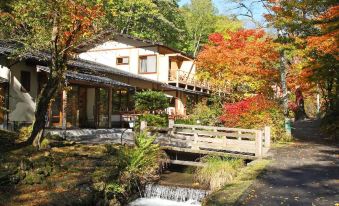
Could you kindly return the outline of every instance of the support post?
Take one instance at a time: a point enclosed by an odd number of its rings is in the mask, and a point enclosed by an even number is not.
[[[241,134],[243,133],[240,131],[238,131],[238,136],[239,134],[238,139],[238,140],[242,140]]]
[[[169,122],[168,125],[169,129],[173,129],[174,127],[174,119],[173,118],[169,118]]]
[[[109,94],[108,101],[109,99],[108,104],[109,104],[108,107],[108,128],[110,128],[113,126],[111,125],[112,123],[111,119],[112,115],[112,88],[109,88],[108,96]]]
[[[262,131],[256,131],[255,147],[256,148],[255,151],[255,156],[260,157],[262,156]]]
[[[79,124],[80,119],[79,121],[80,113],[79,109],[77,109],[76,114],[76,127],[79,128],[80,122]]]
[[[271,140],[270,128],[269,126],[265,126],[264,130],[265,138],[265,148],[270,148]]]
[[[142,120],[140,123],[140,131],[142,131],[146,129],[147,127],[147,122]]]
[[[176,74],[176,87],[179,87],[179,69],[177,69]]]
[[[194,134],[194,141],[193,141],[191,149],[195,150],[199,150],[198,141],[198,135],[196,131]]]
[[[63,130],[66,130],[67,126],[67,115],[66,111],[67,105],[67,92],[68,91],[64,90],[62,92],[62,118],[61,123],[62,121],[62,125],[61,125]]]

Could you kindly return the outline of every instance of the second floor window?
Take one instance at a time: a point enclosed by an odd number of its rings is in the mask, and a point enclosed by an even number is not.
[[[129,63],[129,57],[117,57],[116,62],[117,65],[128,65]]]
[[[21,82],[21,91],[24,92],[30,92],[31,77],[31,73],[28,71],[21,71],[20,84]]]
[[[156,73],[157,71],[157,60],[156,55],[152,55],[148,56],[140,56],[139,59],[139,73]]]

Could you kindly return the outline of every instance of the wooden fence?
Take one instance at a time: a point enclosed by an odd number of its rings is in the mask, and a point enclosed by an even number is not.
[[[169,125],[170,142],[172,146],[177,146],[179,147],[183,145],[193,150],[202,150],[224,152],[237,153],[241,153],[253,155],[257,157],[261,157],[267,152],[270,147],[270,127],[266,127],[262,130],[248,129],[233,128],[219,127],[208,126],[194,125],[174,124],[171,121]]]

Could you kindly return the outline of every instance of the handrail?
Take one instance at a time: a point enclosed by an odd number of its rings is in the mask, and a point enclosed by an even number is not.
[[[269,150],[270,146],[271,139],[270,134],[270,127],[266,126],[262,129],[254,129],[232,128],[210,126],[196,125],[174,124],[173,120],[169,122],[169,127],[171,130],[172,137],[174,134],[179,137],[181,136],[185,136],[186,141],[189,141],[193,149],[199,149],[200,146],[211,147],[223,147],[227,148],[231,150],[239,150],[239,152],[243,152],[250,151],[257,157],[262,157]],[[219,137],[217,136],[225,138],[221,139],[215,137]],[[232,144],[235,148],[230,148]]]
[[[180,83],[190,84],[200,86],[207,87],[208,85],[207,81],[198,81],[195,75],[186,71],[184,71],[179,69],[177,70],[170,70],[169,77],[169,81],[175,81],[177,84]]]
[[[218,127],[212,126],[196,125],[192,125],[178,124],[174,124],[173,127],[190,128],[190,127],[192,128],[205,129],[209,129],[213,130],[213,129],[226,131],[225,130],[231,131],[235,131],[250,132],[255,132],[260,131],[262,130],[250,129],[234,128]]]

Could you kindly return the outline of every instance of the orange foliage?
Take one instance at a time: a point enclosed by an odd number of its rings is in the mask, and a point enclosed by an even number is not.
[[[339,18],[339,6],[334,6],[330,8],[323,14],[324,15],[319,16],[318,20],[325,23],[320,23],[319,26],[323,34],[319,36],[312,36],[307,39],[308,46],[311,48],[315,49],[323,54],[330,54],[334,56],[337,60],[339,59],[338,52],[339,54],[338,44],[339,30],[332,30],[331,27],[337,27],[338,25],[337,21],[335,20]]]
[[[198,55],[197,60],[198,74],[209,74],[202,78],[209,78],[209,81],[216,87],[220,88],[225,86],[227,91],[232,92],[232,88],[241,85],[249,85],[255,89],[251,92],[258,93],[263,92],[263,88],[271,88],[267,85],[277,77],[277,71],[272,68],[274,68],[274,64],[278,59],[278,54],[275,49],[275,46],[271,38],[267,37],[263,30],[245,29],[229,33],[230,39],[225,39],[219,34],[211,34],[209,40],[210,40],[210,44],[205,45],[204,49]]]
[[[80,2],[66,0],[64,3],[67,9],[66,13],[68,22],[68,26],[62,28],[63,35],[60,36],[61,40],[60,42],[66,47],[68,47],[76,43],[80,38],[84,38],[89,37],[95,32],[95,28],[93,28],[94,22],[100,18],[104,16],[102,5],[98,4],[93,6],[87,4],[83,4]]]

